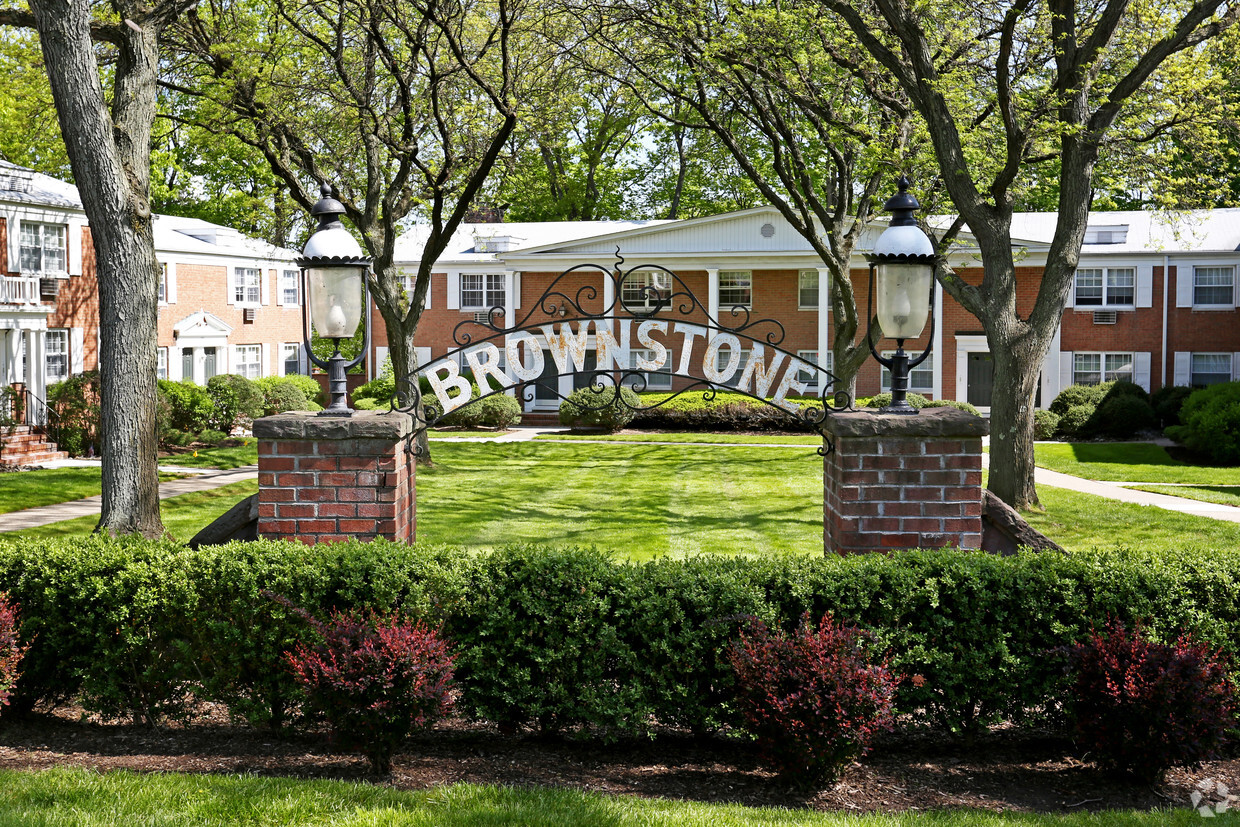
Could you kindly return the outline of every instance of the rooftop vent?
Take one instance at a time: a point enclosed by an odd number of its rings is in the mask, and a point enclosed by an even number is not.
[[[522,239],[507,235],[484,236],[475,234],[474,251],[480,253],[500,253],[507,252],[515,248]]]
[[[200,227],[179,228],[181,232],[206,243],[218,245],[238,244],[244,238],[240,232],[232,228],[213,225],[205,225]]]
[[[28,170],[11,168],[0,173],[0,191],[19,193],[28,193],[32,189],[34,171]]]
[[[1095,244],[1099,245],[1116,244],[1122,244],[1126,242],[1128,230],[1128,225],[1101,225],[1087,227],[1083,244]]]

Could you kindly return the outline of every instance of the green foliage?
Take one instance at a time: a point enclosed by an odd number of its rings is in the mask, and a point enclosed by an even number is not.
[[[440,425],[468,428],[484,427],[506,430],[517,424],[520,420],[522,411],[520,403],[514,398],[503,393],[493,393],[493,395],[470,403],[450,413],[440,421]]]
[[[1062,417],[1070,408],[1085,405],[1095,407],[1101,402],[1106,393],[1114,383],[1103,383],[1096,385],[1072,385],[1062,390],[1051,403],[1049,407],[1050,411]]]
[[[326,397],[322,385],[314,377],[300,374],[288,374],[279,378],[282,382],[294,385],[299,388],[310,403],[316,403],[320,406],[324,405]],[[265,380],[257,380],[261,382]]]
[[[1034,439],[1043,441],[1053,439],[1059,430],[1060,416],[1052,411],[1037,408],[1034,412]]]
[[[890,405],[892,400],[892,394],[889,392],[883,392],[869,399],[866,403],[866,408],[882,408]],[[919,409],[925,407],[930,404],[930,400],[920,394],[910,392],[906,394],[906,400],[911,407]]]
[[[1099,404],[1089,424],[1089,430],[1091,435],[1122,439],[1130,438],[1142,431],[1154,428],[1157,423],[1156,415],[1149,402],[1136,395],[1123,393],[1119,394],[1112,393]],[[1132,383],[1119,383],[1118,387]]]
[[[354,390],[352,395],[355,402],[359,399],[366,398],[385,403],[389,402],[395,393],[395,380],[391,377],[381,376],[359,386]]]
[[[766,431],[805,431],[812,430],[807,421],[741,393],[719,390],[715,391],[688,391],[679,395],[652,392],[640,394],[642,410],[637,411],[631,423],[634,427],[683,431],[726,431],[743,430]],[[800,403],[817,405],[819,400],[807,400]]]
[[[1149,400],[1149,396],[1140,386],[1128,381],[1114,381],[1093,385],[1072,385],[1062,391],[1049,406],[1051,412],[1059,415],[1058,434],[1066,439],[1087,439],[1099,437],[1114,439],[1127,439],[1155,426],[1156,416]]]
[[[610,386],[598,388],[592,385],[575,391],[560,404],[559,419],[561,424],[572,427],[597,428],[610,433],[621,430],[634,420],[635,409],[642,404],[641,398],[631,388]]]
[[[229,435],[222,431],[211,429],[206,429],[197,435],[196,441],[209,445],[216,446],[228,439]]]
[[[926,408],[951,407],[968,412],[976,416],[981,415],[977,408],[971,404],[963,401],[943,399],[937,400],[928,400],[922,407]]]
[[[1182,425],[1169,427],[1166,434],[1183,443],[1188,449],[1208,457],[1216,463],[1230,465],[1240,464],[1240,381],[1216,384],[1194,391],[1185,401],[1180,411]]]
[[[207,389],[188,380],[177,382],[166,380],[159,380],[158,387],[163,401],[166,405],[161,404],[161,430],[165,427],[197,434],[210,425],[214,410],[212,399]]]
[[[1183,404],[1192,393],[1194,388],[1186,386],[1164,385],[1152,394],[1150,400],[1161,427],[1165,428],[1171,426],[1181,424],[1180,414]]]
[[[50,435],[60,449],[74,456],[81,456],[92,446],[99,446],[101,441],[100,374],[95,370],[75,375],[48,388],[48,402],[56,414],[49,428]]]
[[[20,673],[19,667],[29,645],[21,641],[21,625],[17,606],[10,603],[6,594],[0,591],[0,707],[7,705],[12,691]]]
[[[258,379],[253,382],[263,398],[262,415],[266,416],[289,411],[308,411],[309,401],[304,391],[302,383],[293,381],[287,376],[272,376]]]
[[[219,374],[208,381],[206,390],[212,401],[213,409],[209,424],[211,428],[230,434],[237,425],[261,416],[264,402],[262,394],[253,381],[235,374]]]
[[[1057,432],[1059,436],[1069,440],[1081,438],[1085,438],[1087,431],[1088,425],[1096,410],[1095,405],[1085,404],[1078,404],[1066,409],[1059,417]]]

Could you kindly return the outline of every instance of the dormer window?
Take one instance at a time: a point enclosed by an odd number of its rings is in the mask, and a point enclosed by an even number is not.
[[[22,274],[65,274],[67,269],[66,262],[66,226],[62,225],[22,221],[20,227],[20,265]]]
[[[1128,225],[1100,225],[1087,227],[1083,244],[1091,245],[1122,244],[1127,242]]]

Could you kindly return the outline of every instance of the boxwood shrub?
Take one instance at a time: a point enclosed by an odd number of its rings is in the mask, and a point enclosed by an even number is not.
[[[925,551],[833,558],[703,556],[630,565],[593,550],[520,546],[477,557],[449,548],[375,542],[317,546],[264,541],[193,550],[168,542],[90,538],[0,541],[0,590],[23,607],[22,641],[30,644],[13,700],[15,707],[77,698],[85,708],[112,717],[152,721],[190,716],[196,699],[216,700],[257,725],[276,727],[297,721],[302,696],[280,657],[309,632],[271,593],[323,619],[333,610],[395,611],[443,628],[457,655],[461,710],[510,728],[522,725],[614,737],[645,734],[657,723],[706,732],[738,723],[727,647],[749,616],[790,633],[804,614],[834,616],[869,630],[901,681],[895,708],[912,723],[969,735],[996,721],[1016,722],[1058,709],[1065,699],[1064,666],[1047,653],[1083,640],[1112,619],[1143,625],[1154,640],[1172,641],[1187,632],[1234,657],[1240,644],[1240,551],[1160,550],[994,555],[952,551]]]

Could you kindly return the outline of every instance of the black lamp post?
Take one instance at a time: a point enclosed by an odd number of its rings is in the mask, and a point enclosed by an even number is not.
[[[347,371],[364,360],[369,346],[369,331],[366,335],[361,354],[353,360],[346,360],[340,352],[340,341],[354,336],[364,311],[369,314],[365,275],[372,260],[363,254],[360,246],[339,220],[345,210],[342,204],[331,196],[331,189],[325,182],[321,187],[321,199],[311,208],[311,215],[318,218],[320,225],[310,238],[296,263],[302,270],[305,301],[303,316],[304,343],[310,360],[328,373],[330,405],[318,415],[351,416],[353,412],[347,405]],[[333,339],[334,353],[326,362],[314,356],[307,324],[308,314],[319,337]]]
[[[907,192],[909,181],[904,175],[898,181],[899,193],[888,200],[883,208],[893,213],[890,225],[877,239],[872,255],[868,256],[870,267],[869,308],[873,307],[877,276],[878,318],[884,337],[896,339],[898,349],[891,358],[880,356],[867,329],[867,341],[876,360],[891,371],[891,404],[879,412],[892,414],[916,414],[917,410],[908,404],[906,398],[911,370],[922,363],[932,353],[930,344],[918,357],[912,358],[904,351],[904,340],[920,337],[929,317],[933,337],[934,269],[936,258],[933,243],[917,224],[914,214],[921,204]],[[874,314],[868,310],[867,317],[872,325]]]

